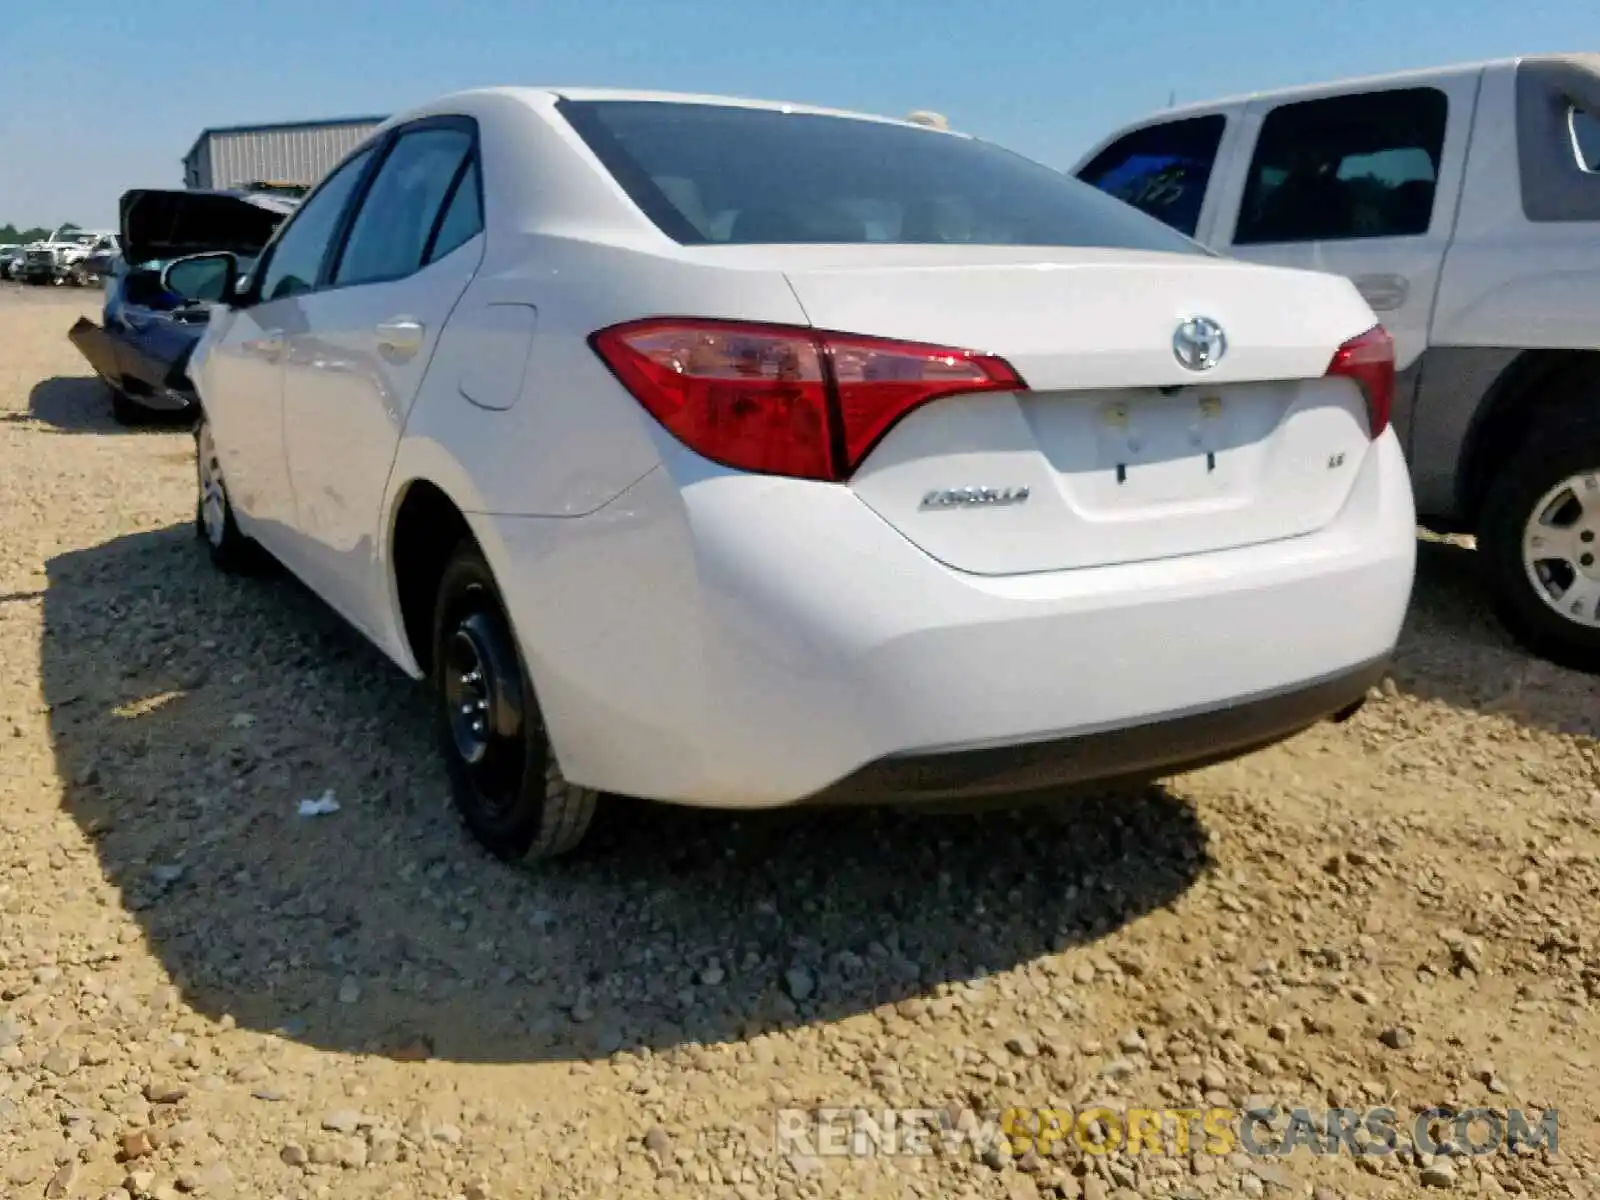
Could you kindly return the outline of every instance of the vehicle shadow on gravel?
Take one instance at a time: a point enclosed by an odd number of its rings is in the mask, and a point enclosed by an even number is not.
[[[499,865],[477,851],[446,806],[444,777],[434,758],[424,695],[304,590],[285,578],[234,581],[214,574],[188,529],[170,528],[59,556],[49,563],[41,650],[43,680],[64,800],[162,965],[199,1012],[322,1048],[476,1062],[587,1059],[633,1044],[656,1049],[749,1037],[778,1026],[843,1018],[1093,939],[1176,898],[1209,866],[1205,833],[1192,809],[1160,788],[1020,813],[936,817],[870,809],[731,816],[633,803],[616,807],[588,856],[532,872]],[[296,804],[333,789],[339,812],[301,818]]]
[[[33,387],[26,412],[0,414],[0,420],[45,424],[58,432],[80,434],[136,434],[144,432],[169,432],[188,423],[189,418],[181,416],[168,417],[153,412],[148,422],[137,426],[123,426],[112,416],[110,391],[104,381],[94,376],[59,376],[42,381]]]
[[[1526,725],[1556,732],[1600,737],[1600,706],[1595,700],[1597,681],[1594,677],[1555,666],[1523,651],[1500,625],[1478,568],[1477,551],[1457,543],[1419,539],[1417,575],[1413,600],[1392,672],[1400,689],[1419,698],[1439,700],[1458,708],[1505,716]]]

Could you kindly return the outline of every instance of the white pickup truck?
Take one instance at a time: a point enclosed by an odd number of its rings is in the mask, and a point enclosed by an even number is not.
[[[23,249],[17,274],[25,282],[39,284],[68,284],[83,286],[94,282],[98,275],[90,262],[93,256],[98,262],[117,252],[116,234],[105,231],[85,231],[66,225],[44,240],[31,243]]]
[[[1536,653],[1581,669],[1600,670],[1600,54],[1522,58],[1253,94],[1164,111],[1117,131],[1091,150],[1072,172],[1224,254],[1263,263],[1328,271],[1351,277],[1394,338],[1400,376],[1392,418],[1409,456],[1420,519],[1435,530],[1473,533],[1505,625]]]

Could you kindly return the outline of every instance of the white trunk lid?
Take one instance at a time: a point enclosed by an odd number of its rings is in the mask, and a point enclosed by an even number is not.
[[[1370,442],[1364,397],[1352,380],[1323,377],[1337,347],[1378,322],[1347,279],[1210,258],[1116,252],[852,247],[751,247],[732,255],[784,271],[812,323],[823,329],[940,344],[1003,356],[1029,385],[1029,392],[947,398],[917,409],[890,430],[850,482],[859,497],[923,551],[959,570],[994,575],[1094,566],[1199,553],[1302,535],[1328,524],[1344,504]],[[1225,330],[1228,348],[1215,368],[1198,373],[1179,366],[1172,341],[1181,321],[1208,316]],[[1012,503],[963,504],[960,489],[991,489]]]

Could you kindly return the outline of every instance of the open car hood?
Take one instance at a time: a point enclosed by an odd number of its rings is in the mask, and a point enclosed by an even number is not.
[[[126,192],[120,200],[120,235],[124,258],[130,265],[216,251],[229,251],[242,256],[257,256],[280,224],[298,206],[298,199],[278,194],[217,191],[137,189]]]

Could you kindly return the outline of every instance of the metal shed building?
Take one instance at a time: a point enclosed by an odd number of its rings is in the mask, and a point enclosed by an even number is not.
[[[247,125],[205,129],[184,157],[184,185],[191,189],[228,188],[259,181],[313,185],[387,118],[374,116],[291,123]]]

